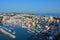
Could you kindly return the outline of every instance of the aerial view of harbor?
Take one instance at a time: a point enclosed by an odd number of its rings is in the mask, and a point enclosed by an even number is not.
[[[60,40],[60,0],[0,0],[0,40]]]

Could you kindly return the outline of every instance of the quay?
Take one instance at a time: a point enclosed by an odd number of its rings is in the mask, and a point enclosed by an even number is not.
[[[0,33],[1,33],[6,36],[14,39],[15,37],[16,39],[16,36],[11,34],[11,33],[8,32],[1,28],[0,29]]]

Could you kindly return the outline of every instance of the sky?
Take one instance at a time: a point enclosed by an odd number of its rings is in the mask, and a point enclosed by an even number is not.
[[[35,13],[60,13],[60,0],[0,0],[0,12],[22,12]]]

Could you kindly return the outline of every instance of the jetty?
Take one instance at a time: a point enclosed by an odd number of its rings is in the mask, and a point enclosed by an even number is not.
[[[16,36],[8,32],[1,28],[0,29],[0,33],[10,38],[14,38],[12,39],[16,38]]]

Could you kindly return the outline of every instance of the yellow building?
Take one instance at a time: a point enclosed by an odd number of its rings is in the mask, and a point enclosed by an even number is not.
[[[50,21],[53,22],[54,21],[54,17],[52,16],[50,16]]]
[[[32,26],[35,26],[35,22],[32,22]]]
[[[19,20],[19,23],[22,23],[22,20]]]

